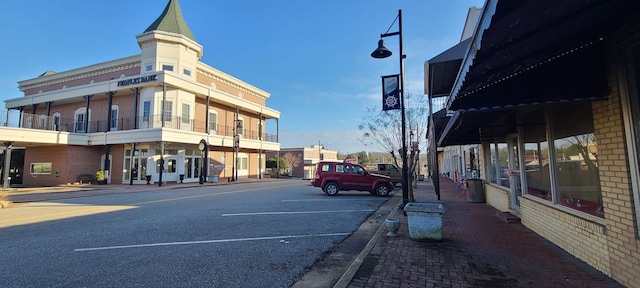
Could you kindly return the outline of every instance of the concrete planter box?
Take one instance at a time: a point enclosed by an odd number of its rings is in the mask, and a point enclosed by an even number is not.
[[[404,210],[407,214],[408,220],[409,235],[412,240],[431,242],[438,242],[442,241],[442,218],[445,210],[442,204],[432,203],[409,203],[405,205]]]

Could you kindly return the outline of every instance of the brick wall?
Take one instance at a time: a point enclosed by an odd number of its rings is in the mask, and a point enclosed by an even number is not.
[[[77,180],[76,176],[80,174],[94,174],[100,167],[100,157],[104,152],[104,148],[99,147],[69,146],[60,145],[58,146],[36,147],[28,147],[25,151],[25,174],[23,179],[23,183],[29,185],[46,186],[73,183]],[[29,173],[30,165],[35,162],[42,163],[52,163],[52,174],[41,174],[34,177]],[[122,158],[122,152],[117,156],[112,156]]]
[[[520,198],[522,224],[536,233],[547,239],[576,257],[584,261],[605,274],[610,275],[609,264],[609,254],[607,250],[607,241],[605,233],[605,226],[574,215],[553,207],[525,197]]]
[[[486,200],[487,204],[502,212],[506,212],[510,211],[510,192],[489,184],[485,185],[486,196]]]
[[[593,102],[594,125],[596,137],[598,144],[598,157],[604,209],[607,221],[606,234],[610,260],[610,276],[628,287],[640,287],[640,256],[636,222],[633,206],[633,199],[630,181],[630,173],[627,158],[623,123],[622,116],[621,99],[617,75],[613,75],[610,80],[611,93],[608,101]]]

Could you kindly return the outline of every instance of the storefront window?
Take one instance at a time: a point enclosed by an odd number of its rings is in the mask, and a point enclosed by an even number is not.
[[[555,177],[557,185],[557,203],[564,206],[597,216],[603,217],[601,192],[598,163],[598,150],[594,132],[592,112],[590,103],[574,103],[569,107],[565,106],[552,109],[551,113],[552,117],[555,153]],[[566,109],[571,109],[573,113],[566,113]]]
[[[497,174],[497,166],[496,145],[495,143],[491,143],[488,145],[484,147],[489,147],[489,156],[490,158],[488,162],[489,162],[487,166],[487,178],[486,180],[490,183],[498,184],[497,178],[498,180],[499,178]]]
[[[523,127],[523,134],[525,139],[524,148],[524,158],[527,187],[526,193],[552,202],[551,177],[550,178],[549,156],[549,144],[547,140],[545,126],[539,126],[527,126]]]
[[[498,185],[505,187],[510,187],[510,181],[508,173],[509,169],[509,153],[507,143],[497,143],[497,151],[496,149],[497,157],[497,161],[498,179]]]

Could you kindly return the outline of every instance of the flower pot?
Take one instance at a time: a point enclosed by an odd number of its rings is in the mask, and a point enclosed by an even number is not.
[[[396,237],[398,236],[396,232],[399,230],[400,226],[400,221],[397,219],[386,219],[385,223],[388,230],[387,236],[390,237]]]

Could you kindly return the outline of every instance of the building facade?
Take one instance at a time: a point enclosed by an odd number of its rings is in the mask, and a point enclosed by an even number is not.
[[[640,3],[632,0],[590,1],[524,1],[516,3],[500,0],[487,0],[468,49],[461,58],[448,96],[446,125],[430,139],[442,147],[456,145],[479,144],[478,164],[488,204],[500,211],[518,216],[523,225],[627,287],[640,287],[640,152],[640,84]]]
[[[143,33],[135,36],[141,50],[140,54],[57,73],[49,71],[33,79],[18,82],[24,96],[6,101],[6,123],[0,129],[0,137],[7,147],[25,147],[23,183],[29,185],[52,185],[77,182],[79,175],[95,174],[97,170],[103,170],[109,183],[141,184],[170,181],[208,181],[218,178],[262,177],[264,173],[265,152],[280,150],[277,135],[266,134],[266,124],[277,125],[281,113],[266,106],[269,93],[201,62],[203,48],[195,39],[183,17],[177,0],[170,0],[162,13]]]
[[[321,145],[311,145],[310,147],[292,148],[283,148],[278,151],[271,151],[267,152],[267,159],[277,158],[279,154],[279,158],[286,158],[285,154],[289,153],[293,157],[299,159],[299,164],[296,166],[291,168],[290,176],[297,178],[308,179],[312,179],[315,175],[317,163],[322,160],[329,161],[338,161],[338,152],[326,149]]]

